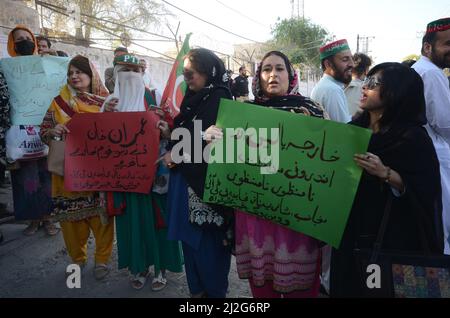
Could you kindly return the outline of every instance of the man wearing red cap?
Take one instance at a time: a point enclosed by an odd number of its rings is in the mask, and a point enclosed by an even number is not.
[[[324,75],[312,91],[311,98],[322,105],[330,116],[331,120],[343,123],[348,123],[351,119],[348,109],[347,100],[344,92],[345,86],[352,81],[352,72],[354,65],[353,58],[347,40],[339,40],[326,45],[320,48],[320,56]]]
[[[450,231],[450,94],[449,81],[442,69],[450,67],[450,18],[444,18],[432,22],[428,24],[426,33],[423,39],[422,52],[422,57],[412,66],[421,76],[424,82],[426,105],[426,112],[428,123],[426,128],[433,141],[440,163],[441,172],[442,194],[443,213],[442,217],[444,230],[445,246],[445,254],[450,255],[450,239],[449,235]]]

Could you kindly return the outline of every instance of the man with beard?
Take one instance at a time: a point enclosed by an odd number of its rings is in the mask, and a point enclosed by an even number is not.
[[[239,76],[234,79],[232,86],[232,93],[236,100],[244,102],[249,100],[248,75],[247,71],[245,66],[241,66],[239,69]]]
[[[348,44],[347,40],[343,39],[326,45],[320,48],[320,56],[324,75],[312,91],[311,98],[322,105],[330,116],[331,120],[343,123],[348,123],[351,119],[348,109],[347,100],[344,92],[345,86],[352,81],[352,71],[354,66],[353,57]]]
[[[450,229],[450,94],[449,81],[442,69],[450,67],[450,18],[444,18],[428,24],[426,33],[422,42],[422,57],[412,67],[420,74],[423,80],[426,103],[426,112],[428,123],[426,126],[428,133],[433,141],[440,163],[442,191],[443,217],[442,215],[445,242],[445,254],[450,255],[450,239],[449,235]]]

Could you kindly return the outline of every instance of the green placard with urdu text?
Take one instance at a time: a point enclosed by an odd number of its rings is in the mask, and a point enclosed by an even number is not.
[[[224,130],[224,139],[213,143],[205,185],[204,201],[232,207],[277,223],[325,242],[335,247],[339,246],[361,177],[362,171],[353,160],[354,154],[366,153],[372,131],[358,127],[259,106],[222,99],[216,125]]]

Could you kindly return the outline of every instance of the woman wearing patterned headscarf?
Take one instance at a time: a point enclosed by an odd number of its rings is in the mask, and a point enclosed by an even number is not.
[[[206,175],[207,164],[203,157],[201,163],[189,163],[195,156],[183,149],[184,162],[175,166],[172,160],[178,152],[168,152],[165,157],[166,164],[172,168],[168,205],[170,218],[169,225],[169,238],[182,241],[185,260],[185,265],[187,280],[192,297],[202,297],[225,298],[228,286],[228,276],[231,260],[231,245],[229,239],[230,230],[233,226],[233,212],[222,207],[207,205],[202,200]],[[216,122],[220,100],[221,98],[232,99],[228,84],[229,80],[223,62],[212,52],[206,49],[191,49],[184,59],[184,76],[188,89],[181,105],[179,114],[175,119],[175,128],[184,128],[190,132],[191,140],[182,142],[189,142],[194,146],[199,140],[194,140],[197,136],[201,136],[202,132]],[[207,146],[206,141],[202,140],[202,150]],[[194,121],[199,121],[195,126]]]
[[[85,192],[69,192],[64,189],[64,177],[52,173],[52,197],[54,208],[54,219],[60,222],[66,246],[73,263],[83,266],[87,263],[87,242],[92,229],[96,242],[96,246],[94,276],[99,280],[104,278],[109,272],[108,263],[112,252],[114,232],[114,221],[106,217],[105,201],[101,193]],[[98,113],[108,93],[94,67],[86,57],[78,55],[69,62],[68,74],[68,83],[61,90],[59,95],[54,99],[45,116],[41,128],[41,137],[44,142],[49,143],[51,139],[59,139],[68,132],[66,125],[76,113]]]
[[[253,296],[259,298],[278,298],[282,296],[286,298],[317,297],[320,285],[320,264],[319,241],[305,235],[249,214],[236,212],[236,258],[239,277],[249,279]],[[327,116],[320,106],[308,98],[301,96],[298,92],[298,77],[287,57],[282,52],[274,51],[266,54],[258,68],[253,83],[253,92],[255,96],[255,104],[318,118],[323,118]]]
[[[236,211],[236,258],[238,274],[240,278],[249,280],[252,293],[255,298],[288,298],[315,297],[319,294],[320,282],[320,262],[319,241],[305,235],[247,213]],[[252,88],[256,105],[273,108],[318,118],[329,118],[322,107],[308,98],[301,96],[298,91],[298,77],[289,60],[282,52],[273,51],[266,54],[259,65],[253,81]],[[220,129],[214,126],[207,130],[207,134],[220,138],[222,134]]]

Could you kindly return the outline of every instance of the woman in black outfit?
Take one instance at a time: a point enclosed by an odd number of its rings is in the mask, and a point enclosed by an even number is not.
[[[363,174],[339,250],[333,250],[331,268],[331,297],[355,297],[362,296],[354,252],[354,248],[373,249],[387,202],[391,200],[392,204],[382,247],[383,250],[398,251],[420,255],[424,253],[423,238],[427,241],[429,251],[442,255],[443,248],[442,244],[441,195],[439,164],[432,142],[422,125],[426,125],[424,87],[421,78],[414,70],[398,63],[383,63],[373,68],[364,83],[361,107],[364,111],[360,117],[354,120],[351,124],[373,130],[373,134],[367,154],[355,155],[355,162],[364,169]]]
[[[231,261],[231,233],[233,229],[233,214],[231,209],[206,204],[202,201],[207,167],[207,161],[203,156],[203,151],[207,144],[204,131],[216,122],[220,99],[232,99],[228,83],[228,77],[223,62],[212,52],[206,49],[191,49],[184,59],[184,77],[188,88],[180,108],[180,113],[174,120],[175,133],[181,129],[189,131],[189,136],[183,137],[189,139],[171,143],[169,152],[165,155],[164,160],[171,170],[168,202],[169,224],[169,239],[182,240],[187,281],[192,297],[225,298],[228,287],[228,277]],[[197,145],[201,150],[201,158],[194,153]],[[186,142],[190,144],[190,150],[186,148],[181,149]]]

